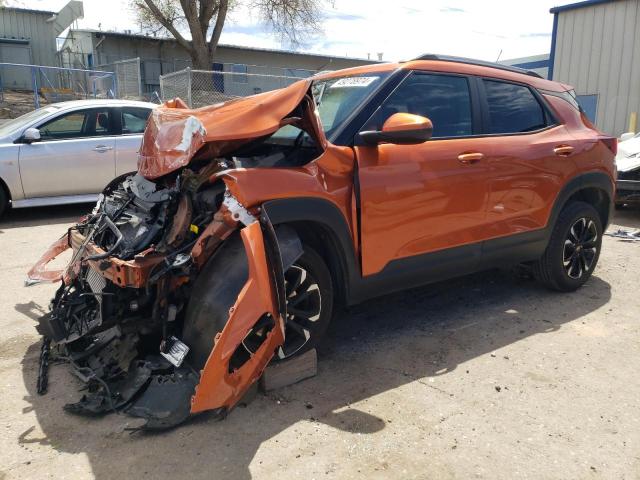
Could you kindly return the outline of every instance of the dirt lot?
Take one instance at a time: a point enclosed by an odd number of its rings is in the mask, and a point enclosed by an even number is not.
[[[41,398],[35,392],[39,340],[32,321],[45,309],[54,286],[22,287],[24,273],[45,247],[88,207],[14,211],[0,223],[0,271],[4,283],[0,291],[0,369],[1,375],[0,480],[11,478],[208,478],[486,478],[639,479],[640,475],[640,299],[639,294],[640,246],[606,237],[597,274],[577,293],[564,295],[548,292],[529,280],[518,280],[508,272],[492,272],[390,296],[338,313],[320,357],[318,376],[237,409],[222,423],[204,417],[175,430],[160,434],[132,434],[125,430],[129,417],[114,415],[96,419],[74,417],[61,411],[64,403],[77,399],[79,385],[64,366],[52,367],[49,393]],[[616,224],[640,228],[640,210],[617,215]]]

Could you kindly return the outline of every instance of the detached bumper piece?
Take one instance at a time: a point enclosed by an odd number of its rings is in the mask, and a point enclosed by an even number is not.
[[[186,365],[177,368],[160,355],[150,355],[143,359],[136,358],[136,346],[139,340],[137,335],[122,333],[117,326],[78,344],[71,344],[64,346],[65,353],[75,375],[86,384],[86,392],[78,402],[65,405],[64,410],[69,413],[85,416],[97,416],[112,412],[123,412],[131,416],[145,419],[146,423],[141,427],[147,429],[163,429],[173,427],[185,421],[190,416],[190,401],[200,376]]]

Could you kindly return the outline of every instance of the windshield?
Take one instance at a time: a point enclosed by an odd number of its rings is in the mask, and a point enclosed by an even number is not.
[[[313,82],[313,93],[326,137],[330,137],[354,111],[383,81],[390,74],[387,72],[381,72],[335,78]]]
[[[48,106],[32,111],[1,125],[0,128],[0,138],[9,135],[31,123],[39,118],[43,118],[46,116],[59,110],[59,107],[53,106]]]

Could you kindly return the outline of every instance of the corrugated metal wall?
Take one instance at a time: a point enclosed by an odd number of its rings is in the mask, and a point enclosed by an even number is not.
[[[567,11],[559,12],[554,65],[553,79],[573,85],[579,95],[598,95],[596,125],[602,130],[610,134],[619,135],[627,130],[630,112],[640,112],[640,0],[616,0],[608,3],[594,5]]]
[[[47,12],[37,12],[18,10],[10,8],[0,8],[0,37],[9,38],[29,39],[31,51],[31,63],[39,65],[52,66],[57,66],[56,47],[55,35],[53,30],[52,23],[47,23],[46,19],[51,17],[51,13]],[[2,59],[0,61],[9,62],[9,59]]]

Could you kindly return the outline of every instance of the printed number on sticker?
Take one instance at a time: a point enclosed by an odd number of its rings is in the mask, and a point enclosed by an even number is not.
[[[343,78],[337,81],[330,86],[330,88],[349,87],[366,87],[378,79],[377,77],[349,77],[347,78]]]

